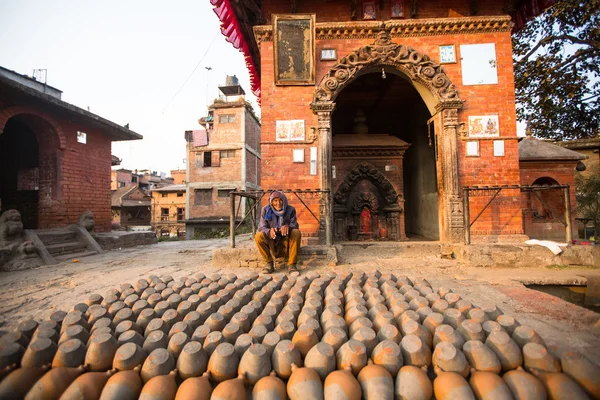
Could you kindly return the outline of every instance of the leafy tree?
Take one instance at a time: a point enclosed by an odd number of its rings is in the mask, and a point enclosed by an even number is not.
[[[577,210],[579,218],[587,218],[592,222],[595,229],[594,232],[594,238],[597,243],[600,239],[598,235],[600,231],[600,167],[597,167],[586,177],[579,173],[576,174],[576,190]]]
[[[531,21],[521,30],[513,35],[513,41],[517,113],[519,121],[528,121],[532,132],[535,136],[554,139],[575,139],[595,136],[600,126],[600,0],[568,0],[558,2]]]

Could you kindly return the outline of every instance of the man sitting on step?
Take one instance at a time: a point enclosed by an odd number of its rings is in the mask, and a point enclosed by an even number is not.
[[[286,197],[282,191],[273,191],[269,197],[269,204],[262,208],[259,226],[255,238],[258,249],[266,265],[262,273],[270,273],[274,272],[274,258],[284,256],[288,256],[288,272],[297,271],[296,265],[301,241],[301,234],[296,216],[296,211],[294,207],[289,205]]]

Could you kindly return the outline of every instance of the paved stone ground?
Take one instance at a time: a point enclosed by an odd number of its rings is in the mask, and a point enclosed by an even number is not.
[[[359,245],[345,251],[340,264],[334,267],[311,266],[310,270],[321,272],[346,270],[367,272],[376,269],[398,275],[404,274],[413,279],[420,276],[425,277],[435,289],[443,284],[475,304],[494,303],[507,314],[514,316],[521,324],[533,327],[549,345],[577,349],[600,364],[600,328],[597,324],[600,315],[552,296],[526,288],[521,282],[556,283],[578,282],[590,275],[600,276],[600,269],[581,269],[573,268],[558,270],[534,267],[514,269],[494,268],[473,268],[454,260],[448,260],[432,254],[407,257],[373,257],[372,253],[363,252]],[[69,310],[75,303],[83,302],[90,293],[106,294],[107,290],[126,282],[132,283],[149,275],[172,275],[175,279],[199,272],[209,275],[215,273],[245,273],[247,269],[214,267],[211,263],[212,250],[229,246],[228,238],[198,241],[164,242],[153,245],[120,250],[85,258],[76,263],[67,263],[30,270],[0,274],[0,330],[13,330],[21,320],[31,318],[43,320],[56,310]],[[247,235],[238,237],[237,241],[250,240]]]

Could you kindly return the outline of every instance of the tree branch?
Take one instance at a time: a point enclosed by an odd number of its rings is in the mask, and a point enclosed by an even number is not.
[[[554,41],[561,40],[568,40],[572,42],[570,43],[577,44],[586,45],[594,48],[600,51],[600,42],[592,40],[582,40],[574,36],[563,34],[564,35],[553,36],[549,36],[542,39],[524,56],[519,60],[515,63],[521,63],[526,60],[534,54],[539,48],[548,44]]]

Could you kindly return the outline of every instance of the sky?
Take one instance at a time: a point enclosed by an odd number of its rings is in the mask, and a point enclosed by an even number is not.
[[[122,159],[121,167],[131,169],[147,169],[169,173],[171,169],[185,168],[185,150],[184,131],[198,128],[198,118],[206,115],[207,106],[218,94],[217,86],[224,85],[226,75],[236,75],[247,94],[247,98],[257,110],[256,99],[250,92],[249,78],[242,54],[226,41],[219,28],[220,23],[208,0],[102,0],[0,0],[0,66],[31,77],[34,69],[47,69],[47,84],[63,91],[61,99],[121,125],[129,124],[130,129],[144,136],[143,140],[113,143],[112,153]]]

